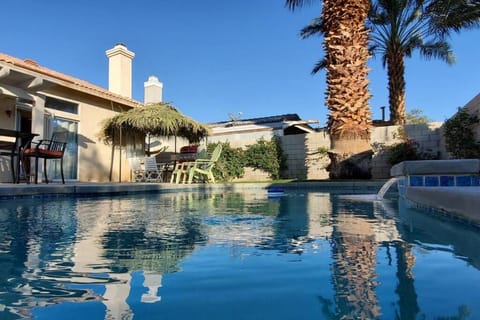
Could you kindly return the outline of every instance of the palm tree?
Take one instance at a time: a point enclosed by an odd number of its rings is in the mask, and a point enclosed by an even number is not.
[[[426,59],[436,58],[443,60],[449,64],[453,64],[455,59],[449,43],[441,37],[437,37],[432,19],[437,17],[428,10],[430,0],[378,0],[372,6],[369,21],[369,26],[372,30],[371,37],[371,51],[375,54],[381,54],[383,66],[387,68],[389,97],[390,117],[391,124],[405,124],[406,119],[405,96],[405,68],[404,61],[405,57],[411,57],[413,52],[417,49]]]
[[[368,102],[370,96],[367,76],[368,72],[367,61],[370,56],[368,50],[368,31],[365,26],[370,6],[370,0],[323,0],[323,7],[321,17],[321,29],[324,36],[323,46],[325,51],[325,66],[327,73],[326,78],[327,82],[326,103],[329,110],[328,123],[328,129],[332,143],[332,148],[329,154],[331,162],[329,169],[331,178],[370,178],[370,162],[372,153],[370,144],[371,114]],[[308,2],[307,0],[286,0],[286,5],[292,10]]]
[[[405,124],[406,119],[405,102],[405,75],[404,57],[410,57],[414,51],[418,50],[422,56],[428,59],[435,58],[443,60],[449,64],[453,64],[455,59],[449,44],[446,40],[452,31],[458,32],[464,29],[480,27],[480,1],[470,0],[378,0],[372,2],[368,23],[368,27],[372,30],[370,34],[370,50],[372,54],[381,54],[384,67],[387,67],[389,96],[390,120],[392,124]],[[311,24],[303,29],[301,33],[302,39],[318,34],[323,34],[322,19],[314,19]],[[326,60],[321,60],[314,68],[312,74],[326,67]]]

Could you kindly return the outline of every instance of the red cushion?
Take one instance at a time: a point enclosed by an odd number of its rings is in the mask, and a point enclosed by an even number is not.
[[[196,153],[198,148],[198,146],[194,145],[190,146],[185,146],[180,149],[180,153]]]
[[[62,157],[62,151],[56,151],[41,149],[25,149],[24,151],[24,155],[30,156],[34,156],[38,154],[39,157],[43,157],[60,158]]]

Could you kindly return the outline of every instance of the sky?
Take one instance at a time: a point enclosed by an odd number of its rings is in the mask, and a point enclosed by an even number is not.
[[[298,32],[313,19],[321,14],[320,0],[293,12],[287,9],[284,0],[121,0],[2,0],[2,9],[0,51],[22,59],[33,59],[43,66],[108,89],[108,60],[104,52],[118,43],[124,43],[135,55],[133,66],[132,93],[134,100],[143,101],[143,85],[150,75],[157,76],[163,84],[163,100],[171,103],[185,114],[200,122],[209,123],[229,120],[228,113],[244,119],[295,113],[305,120],[319,120],[319,127],[325,126],[328,112],[325,103],[325,72],[312,76],[310,71],[323,54],[321,37],[301,40]],[[450,40],[458,62],[452,66],[438,60],[426,60],[417,56],[406,60],[406,94],[407,112],[418,108],[432,121],[445,121],[480,92],[480,29],[454,35]],[[371,70],[369,74],[371,98],[370,105],[373,119],[381,119],[381,106],[387,106],[386,117],[388,121],[388,95],[386,71],[378,58],[368,61]]]

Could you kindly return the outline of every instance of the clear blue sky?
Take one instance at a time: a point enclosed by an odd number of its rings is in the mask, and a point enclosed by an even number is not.
[[[320,13],[320,1],[292,13],[284,7],[284,0],[147,0],[125,1],[103,0],[3,0],[0,27],[2,31],[0,51],[23,59],[32,58],[41,65],[103,87],[108,88],[108,61],[104,52],[120,41],[136,54],[133,63],[133,98],[143,102],[143,84],[150,75],[156,75],[164,84],[164,100],[172,103],[184,113],[201,122],[228,121],[228,114],[242,112],[243,119],[296,112],[302,119],[318,119],[321,127],[325,125],[328,111],[324,104],[325,74],[310,75],[311,68],[322,55],[321,38],[303,40],[299,39],[299,30]],[[480,30],[465,32],[450,39],[457,58],[457,65],[451,66],[436,60],[426,61],[417,57],[406,61],[407,111],[418,107],[432,120],[443,121],[480,92]],[[386,72],[378,59],[371,61],[370,88],[373,97],[370,101],[374,119],[381,119],[380,107],[388,104]]]

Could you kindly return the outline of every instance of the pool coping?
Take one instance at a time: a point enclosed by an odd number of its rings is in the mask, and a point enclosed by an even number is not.
[[[326,192],[361,193],[376,194],[385,183],[387,179],[375,179],[377,180],[313,181],[285,182],[281,183],[273,182],[198,184],[145,183],[86,183],[78,182],[62,184],[58,183],[42,184],[22,184],[0,183],[0,200],[31,198],[80,197],[126,195],[148,193],[197,192],[238,192],[244,190],[265,190],[270,187],[281,188],[288,190],[298,190]],[[429,188],[416,187],[409,190],[408,205],[414,207],[450,216],[480,227],[480,217],[474,208],[480,208],[480,187],[469,187],[445,188],[441,187]]]
[[[230,183],[208,184],[182,184],[160,183],[71,183],[61,184],[57,183],[43,184],[22,184],[0,183],[0,199],[7,199],[28,197],[73,196],[120,194],[157,193],[180,192],[200,192],[220,190],[232,191],[248,189],[266,189],[273,186],[288,189],[329,190],[333,189],[337,190],[348,191],[368,190],[375,194],[387,180],[379,179],[380,180],[334,181],[310,181],[277,183],[273,182],[257,183]]]
[[[411,206],[427,210],[433,210],[440,213],[463,220],[473,225],[480,227],[480,217],[479,213],[480,203],[480,187],[433,187],[408,187],[405,192],[405,197]]]

